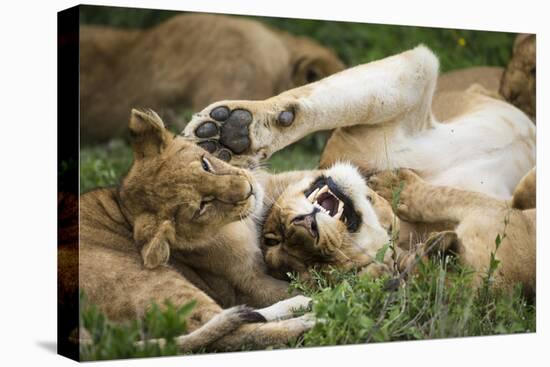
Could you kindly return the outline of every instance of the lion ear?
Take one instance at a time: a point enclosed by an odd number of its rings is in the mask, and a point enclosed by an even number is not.
[[[175,230],[173,224],[167,220],[157,225],[155,218],[151,215],[144,214],[136,218],[134,225],[134,238],[139,249],[145,268],[152,269],[167,263],[170,255],[170,243],[175,242]]]
[[[147,157],[151,157],[160,154],[168,145],[174,136],[166,129],[162,120],[153,110],[142,110],[132,109],[130,118],[129,127],[135,158],[140,159]]]
[[[322,78],[322,74],[317,65],[317,60],[307,56],[305,56],[300,58],[295,62],[293,70],[292,77],[294,84],[298,86],[310,83],[318,80]]]

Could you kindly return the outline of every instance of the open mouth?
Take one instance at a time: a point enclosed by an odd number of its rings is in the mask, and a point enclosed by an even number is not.
[[[315,189],[307,198],[310,202],[317,208],[322,212],[336,219],[341,219],[345,224],[346,218],[342,216],[344,209],[345,205],[343,201],[339,200],[337,196],[329,190],[328,184],[320,188]]]
[[[320,176],[309,189],[304,192],[305,195],[317,210],[326,214],[344,223],[350,232],[354,232],[358,229],[361,219],[359,215],[355,210],[352,200],[341,190],[331,177]]]

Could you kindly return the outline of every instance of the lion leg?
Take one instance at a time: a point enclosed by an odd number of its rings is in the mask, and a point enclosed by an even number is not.
[[[207,295],[192,284],[175,270],[167,266],[160,266],[153,270],[144,269],[139,254],[129,254],[105,248],[99,249],[81,246],[80,255],[80,287],[84,292],[88,301],[98,306],[101,311],[111,320],[117,322],[141,317],[154,302],[163,308],[165,301],[169,301],[178,308],[193,300],[197,302],[188,324],[190,330],[197,328],[221,311],[221,307]],[[120,269],[124,269],[124,276],[120,277]]]
[[[524,210],[529,209],[536,208],[536,167],[534,167],[522,178],[517,186],[514,191],[512,201],[512,207],[517,209]]]
[[[438,253],[447,253],[449,252],[458,253],[459,249],[459,242],[457,233],[454,231],[443,231],[439,232],[432,232],[423,243],[419,243],[408,251],[397,248],[397,267],[400,272],[413,273],[415,272],[416,264],[420,261],[425,261],[432,255]]]
[[[144,269],[138,254],[130,254],[108,249],[95,249],[86,246],[80,252],[80,286],[85,293],[89,302],[98,306],[110,320],[117,322],[141,317],[154,302],[162,308],[167,300],[177,307],[181,307],[191,301],[195,301],[196,305],[187,319],[188,334],[175,338],[182,352],[195,350],[221,340],[215,348],[238,349],[245,343],[260,346],[285,343],[312,327],[312,320],[300,318],[277,322],[264,327],[264,322],[286,319],[292,316],[292,312],[296,309],[308,307],[310,301],[308,297],[298,296],[257,311],[247,306],[239,306],[224,310],[210,297],[192,284],[173,268],[166,266],[160,266],[153,270]],[[137,342],[138,346],[147,343],[166,343],[162,338]],[[121,268],[125,269],[124,277],[117,271]],[[251,323],[250,327],[241,328],[245,325]],[[255,336],[259,338],[256,343]]]
[[[196,351],[200,348],[206,347],[220,338],[232,332],[242,325],[251,322],[264,322],[263,317],[250,308],[243,306],[237,306],[221,311],[215,315],[203,325],[189,334],[178,336],[175,341],[181,353]],[[140,347],[150,344],[157,344],[162,347],[166,344],[166,339],[151,339],[139,341],[134,344]]]
[[[302,316],[280,321],[276,321],[264,323],[253,323],[243,325],[233,332],[223,337],[211,344],[208,349],[227,351],[243,349],[243,348],[254,349],[263,349],[273,346],[282,346],[296,339],[312,328],[316,322],[312,314],[306,314]]]
[[[264,348],[270,346],[284,344],[299,336],[313,326],[314,320],[310,315],[291,319],[294,311],[309,308],[312,299],[304,296],[297,296],[258,310],[254,310],[244,306],[238,306],[221,311],[199,328],[188,334],[177,337],[175,341],[181,352],[191,352],[203,347],[215,350],[237,350],[247,345],[256,348]],[[152,339],[135,343],[138,346],[153,343],[163,346],[166,339]]]
[[[267,274],[263,273],[257,273],[258,278],[253,282],[245,287],[243,286],[241,291],[242,293],[238,300],[242,303],[256,307],[263,307],[288,298],[296,294],[296,292],[292,293],[288,292],[289,283],[285,281],[274,278]],[[251,287],[257,287],[254,289]]]
[[[397,120],[404,125],[409,124],[413,130],[422,128],[431,122],[430,107],[438,72],[438,59],[425,47],[421,46],[412,50],[374,62],[349,69],[317,82],[287,91],[277,96],[261,101],[222,101],[212,104],[194,116],[184,131],[184,136],[196,142],[210,152],[226,158],[234,165],[249,166],[313,132],[361,124],[372,125]]]
[[[377,193],[393,204],[395,213],[402,219],[408,222],[440,223],[445,222],[458,223],[473,210],[491,208],[506,209],[506,203],[479,193],[447,187],[432,185],[421,179],[418,175],[407,169],[400,169],[397,173],[390,171],[384,171],[371,177],[369,181],[369,186],[374,189]]]

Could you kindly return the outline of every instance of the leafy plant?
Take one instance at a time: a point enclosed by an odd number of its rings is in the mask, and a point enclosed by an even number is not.
[[[176,337],[185,333],[187,329],[186,320],[196,304],[192,301],[178,308],[169,302],[165,303],[163,307],[153,304],[142,319],[124,323],[112,323],[106,317],[96,306],[87,302],[85,296],[81,294],[81,326],[89,336],[89,340],[81,343],[81,359],[86,360],[98,360],[143,357],[168,356],[178,354],[179,350],[175,342]],[[137,346],[135,342],[153,338],[166,338],[166,343],[162,348],[158,344],[146,343],[142,346]]]
[[[313,281],[303,285],[298,278],[293,280],[292,287],[301,291],[313,298],[315,315],[320,321],[310,332],[306,333],[299,345],[312,346],[425,339],[524,332],[533,332],[535,328],[535,308],[524,299],[518,286],[511,294],[492,289],[488,297],[472,286],[473,272],[456,264],[449,258],[438,257],[426,263],[419,262],[416,274],[408,279],[407,283],[392,292],[387,290],[388,277],[373,279],[366,276],[359,277],[352,273],[341,274],[335,269],[331,276],[339,281],[329,285],[323,275],[316,272],[312,273]]]

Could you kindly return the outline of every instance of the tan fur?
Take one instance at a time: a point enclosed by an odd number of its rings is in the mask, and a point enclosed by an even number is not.
[[[432,104],[432,110],[436,118],[441,121],[447,121],[457,116],[468,108],[469,96],[464,93],[471,85],[476,84],[480,85],[494,97],[503,99],[511,103],[535,120],[536,108],[536,35],[520,34],[515,40],[512,57],[505,68],[498,67],[478,66],[455,70],[443,74],[439,77]]]
[[[455,117],[463,113],[463,111],[469,109],[472,94],[465,92],[474,84],[480,85],[494,97],[498,98],[498,92],[504,69],[499,67],[490,67],[482,66],[480,67],[473,67],[451,71],[443,74],[438,79],[437,85],[432,104],[432,111],[437,119],[444,122],[451,120]]]
[[[82,195],[80,199],[80,245],[60,254],[61,268],[75,261],[79,263],[79,285],[90,303],[97,305],[112,321],[121,321],[140,317],[153,302],[162,306],[166,299],[177,307],[194,300],[196,305],[188,320],[189,337],[183,338],[180,347],[185,351],[205,346],[215,349],[238,348],[240,344],[249,342],[259,348],[286,342],[313,326],[310,320],[292,319],[266,326],[261,324],[242,326],[247,322],[262,320],[262,314],[245,307],[224,311],[220,304],[232,305],[245,303],[254,307],[266,306],[290,296],[287,292],[287,283],[268,276],[258,247],[252,220],[246,218],[261,199],[261,189],[249,172],[229,165],[211,156],[200,148],[169,132],[154,112],[133,111],[130,123],[134,152],[134,163],[118,188],[97,189]],[[224,280],[223,287],[231,289],[237,296],[229,301],[214,287],[209,287],[212,277]],[[67,289],[75,282],[73,277],[61,277],[60,289]],[[200,203],[208,200],[206,211],[199,213]],[[166,265],[168,246],[174,258]],[[206,170],[202,163],[204,158],[208,160],[210,169]],[[160,258],[154,252],[162,249]],[[255,342],[254,335],[259,335]]]
[[[353,268],[358,268],[371,275],[380,275],[388,271],[392,264],[390,257],[385,258],[387,263],[378,263],[373,259],[377,249],[389,241],[387,236],[374,244],[378,247],[373,250],[362,247],[364,238],[353,238],[341,221],[324,221],[317,215],[320,236],[317,240],[302,226],[295,224],[294,218],[309,211],[304,208],[304,186],[300,183],[305,180],[309,182],[322,175],[327,174],[327,170],[287,172],[271,176],[265,185],[266,191],[265,215],[261,223],[261,237],[260,242],[263,248],[265,260],[271,273],[278,278],[285,279],[288,272],[297,272],[302,279],[307,279],[309,275],[309,268],[316,267],[319,271],[333,266],[349,270]],[[373,207],[378,221],[385,232],[389,233],[393,230],[398,230],[399,223],[388,202],[363,184],[367,193],[366,197],[361,199]],[[374,235],[366,231],[365,236]]]
[[[465,90],[449,91],[445,93],[460,93],[461,98],[452,97],[451,101],[457,103],[446,115],[448,124],[443,124],[433,118],[432,97],[436,87],[438,68],[437,58],[425,47],[420,46],[412,50],[367,64],[349,69],[315,83],[288,91],[264,101],[219,101],[197,114],[183,132],[187,138],[201,143],[204,139],[195,135],[194,130],[212,120],[209,113],[220,107],[233,111],[246,109],[253,117],[249,127],[237,133],[246,135],[250,143],[242,154],[236,154],[230,159],[233,164],[246,166],[255,160],[261,160],[311,132],[338,127],[327,144],[320,163],[321,168],[326,168],[339,161],[349,161],[358,167],[365,176],[387,168],[418,167],[419,173],[434,185],[451,186],[469,192],[478,192],[495,197],[494,202],[505,203],[520,180],[535,163],[535,128],[527,116],[513,106],[495,97],[494,85],[471,85]],[[421,235],[448,229],[454,223],[443,215],[436,220],[418,224],[401,222],[401,232],[408,238],[400,238],[400,244],[405,240],[413,246],[419,242],[408,236],[422,231]],[[321,250],[295,246],[300,252],[286,253],[295,267],[300,267],[300,260],[308,256],[322,254]],[[527,288],[531,287],[530,280],[517,274],[517,268],[523,262],[511,263],[512,255],[507,261],[505,278],[524,282]],[[280,218],[285,220],[290,210],[277,208],[288,204],[296,194],[273,208],[279,212],[272,221],[274,228]],[[333,250],[328,260],[345,259],[345,254]],[[278,255],[266,261],[284,265],[284,257]],[[283,113],[293,117],[287,121],[279,119]],[[210,135],[207,139],[218,140],[219,135]],[[532,261],[531,255],[526,255],[524,262]],[[334,233],[341,235],[342,229],[335,228]],[[333,248],[334,240],[324,250]],[[223,128],[225,121],[217,121]],[[320,258],[313,258],[311,262],[318,262]],[[473,264],[481,268],[481,263]]]
[[[343,69],[343,64],[333,52],[309,39],[274,30],[254,20],[220,15],[198,14],[177,15],[154,27],[144,30],[128,30],[99,26],[81,26],[80,33],[81,138],[83,142],[102,141],[125,134],[124,120],[133,106],[141,106],[155,109],[181,129],[183,121],[177,120],[177,114],[186,108],[199,109],[219,99],[228,98],[264,99],[290,88],[319,79]]]
[[[303,187],[297,183],[305,179],[318,177],[326,170],[315,170],[313,171],[294,171],[270,176],[266,184],[266,215],[261,223],[262,235],[260,241],[263,247],[265,260],[271,273],[276,277],[285,278],[288,271],[298,273],[301,280],[308,281],[310,277],[309,270],[313,268],[320,272],[335,267],[345,270],[358,269],[358,274],[378,277],[384,274],[391,274],[395,268],[402,272],[413,273],[419,255],[424,262],[432,253],[448,250],[456,240],[456,233],[452,231],[433,232],[436,228],[432,226],[430,233],[410,246],[409,252],[399,248],[395,249],[396,255],[395,264],[391,256],[387,256],[383,262],[376,262],[373,254],[358,246],[361,241],[352,240],[345,227],[338,223],[324,222],[323,235],[316,241],[301,227],[296,226],[291,222],[295,216],[304,212],[300,203],[304,196]],[[391,236],[400,232],[400,220],[395,216],[389,202],[367,186],[367,199],[372,206],[381,225]],[[377,250],[389,243],[389,237],[377,244]],[[409,230],[420,230],[417,226]],[[391,255],[389,249],[386,254]]]
[[[514,192],[512,200],[512,207],[517,209],[524,210],[536,208],[536,167],[534,167],[519,183]]]
[[[529,35],[519,35],[516,39],[512,57],[503,74],[499,91],[504,97],[507,100],[526,113],[535,121],[536,119],[536,37],[533,33]]]
[[[503,68],[499,67],[481,66],[477,66],[450,71],[440,75],[437,82],[436,93],[452,91],[463,91],[469,88],[473,84],[481,84],[485,89],[496,92],[498,91],[500,84],[500,80],[503,73]]]
[[[495,197],[509,199],[517,183],[535,163],[535,128],[527,116],[497,96],[496,92],[480,84],[471,85],[465,90],[446,90],[446,104],[440,114],[445,120],[437,121],[431,108],[437,81],[439,64],[436,56],[423,45],[411,50],[366,64],[353,67],[314,83],[287,91],[277,96],[262,101],[226,100],[214,103],[195,115],[184,131],[184,136],[201,144],[218,144],[210,150],[231,150],[230,163],[239,166],[251,166],[312,132],[337,128],[328,141],[320,159],[320,168],[326,168],[339,161],[350,161],[366,174],[384,169],[402,167],[414,168],[430,182],[485,193]],[[214,121],[210,112],[223,109],[233,115],[245,109],[250,117],[237,128],[224,117]],[[210,124],[217,126],[216,133],[196,135],[198,128]]]
[[[397,174],[392,171],[385,171],[370,178],[369,183],[380,195],[391,201],[392,193],[400,184],[404,183],[396,213],[400,218],[409,222],[422,222],[431,223],[445,221],[452,222],[457,236],[457,242],[452,249],[457,255],[460,262],[476,271],[477,283],[486,274],[489,266],[491,253],[494,252],[500,264],[495,274],[495,284],[500,287],[510,289],[517,283],[521,283],[526,293],[532,296],[535,291],[536,259],[536,223],[534,210],[523,211],[511,208],[505,201],[494,199],[482,194],[452,188],[430,185],[410,170],[402,169]],[[497,251],[495,242],[498,235],[503,241]]]

